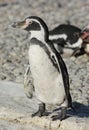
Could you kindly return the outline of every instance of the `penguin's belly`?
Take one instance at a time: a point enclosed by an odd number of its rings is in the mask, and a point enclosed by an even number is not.
[[[63,103],[65,96],[65,91],[62,78],[61,73],[60,71],[60,74],[53,64],[48,55],[43,48],[38,45],[31,45],[29,51],[29,57],[30,67],[33,79],[34,84],[35,92],[37,99],[39,99],[41,102],[51,104],[57,104],[59,105]]]

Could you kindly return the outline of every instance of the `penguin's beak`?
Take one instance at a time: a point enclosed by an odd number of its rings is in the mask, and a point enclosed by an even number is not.
[[[23,21],[14,22],[11,26],[14,28],[20,28],[25,29],[28,25],[25,20]]]
[[[85,30],[81,32],[81,37],[83,40],[89,37],[89,31],[88,31]]]

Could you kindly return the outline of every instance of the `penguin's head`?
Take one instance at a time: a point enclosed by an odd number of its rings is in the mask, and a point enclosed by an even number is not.
[[[87,39],[89,36],[89,25],[88,25],[84,27],[81,32],[81,36],[83,40]]]
[[[40,18],[36,16],[33,16],[25,18],[23,21],[18,21],[13,23],[12,26],[14,28],[21,28],[31,33],[31,38],[36,38],[40,40],[42,39],[47,40],[48,38],[49,33],[48,32],[48,28],[45,22]]]

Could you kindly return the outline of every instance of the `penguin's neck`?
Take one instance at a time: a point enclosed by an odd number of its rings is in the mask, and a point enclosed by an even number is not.
[[[41,31],[31,31],[31,38],[30,36],[31,40],[33,38],[35,38],[42,42],[45,42],[45,33],[42,29]]]

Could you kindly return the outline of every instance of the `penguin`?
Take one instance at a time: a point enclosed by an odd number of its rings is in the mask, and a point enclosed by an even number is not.
[[[83,40],[81,36],[80,38],[81,29],[73,25],[67,24],[62,24],[56,27],[52,30],[49,31],[49,38],[53,43],[55,47],[60,54],[65,57],[64,55],[68,56],[69,57],[73,56],[77,57],[79,55],[84,53],[83,48],[82,50],[82,46]]]
[[[76,56],[74,57],[82,56],[80,55],[87,54],[85,55],[89,56],[89,25],[86,25],[86,26],[82,28],[80,34],[79,32],[79,36],[82,40],[83,41],[80,49],[77,50],[74,55]]]
[[[82,38],[84,43],[83,46],[84,50],[87,55],[89,55],[89,24],[84,27],[83,28],[81,31],[81,34],[80,34]]]
[[[58,119],[62,120],[66,118],[67,110],[68,107],[72,107],[72,101],[70,93],[70,90],[69,77],[66,66],[62,58],[55,48],[51,41],[49,39],[49,33],[48,28],[45,22],[40,18],[36,16],[31,16],[26,18],[22,21],[14,22],[12,25],[12,27],[17,28],[21,28],[29,32],[31,36],[30,35],[29,48],[28,56],[29,58],[29,65],[26,72],[27,76],[29,72],[29,76],[30,75],[27,80],[25,78],[25,91],[28,97],[31,98],[33,97],[33,92],[34,92],[36,97],[40,103],[39,102],[39,106],[38,111],[32,114],[32,117],[37,116],[41,117],[42,116],[46,116],[47,112],[46,111],[46,105],[48,104],[56,106],[57,105],[60,109],[61,110],[58,115],[54,115],[51,117],[53,121],[54,120]],[[28,80],[29,78],[29,83],[30,85],[28,86]]]

